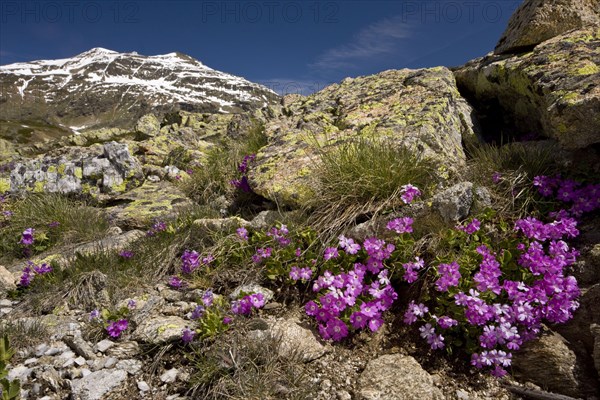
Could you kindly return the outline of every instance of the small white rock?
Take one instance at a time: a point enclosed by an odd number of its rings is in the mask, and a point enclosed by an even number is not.
[[[144,381],[139,381],[138,383],[137,381],[137,386],[140,391],[145,392],[150,390],[150,388],[148,384]]]
[[[85,368],[81,370],[81,373],[83,377],[85,377],[91,374],[93,372],[86,368]]]
[[[36,358],[29,358],[24,361],[24,365],[28,365],[37,363],[38,359]]]
[[[161,381],[166,383],[170,383],[175,382],[176,379],[178,374],[178,370],[175,368],[172,369],[164,372],[160,377]]]
[[[113,357],[109,357],[108,359],[107,357],[105,364],[104,363],[104,368],[111,368],[115,366],[117,364],[118,360],[118,359]]]
[[[81,357],[76,358],[74,361],[78,366],[82,366],[86,364],[86,362],[85,358],[80,356]]]
[[[115,343],[110,340],[106,339],[104,339],[96,344],[96,350],[103,353],[115,344]]]

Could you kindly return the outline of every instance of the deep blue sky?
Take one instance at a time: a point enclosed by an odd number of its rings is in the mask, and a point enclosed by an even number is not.
[[[308,0],[287,1],[127,0],[81,0],[61,1],[1,0],[0,5],[0,64],[34,60],[70,57],[96,46],[122,52],[136,51],[147,56],[177,51],[191,55],[210,67],[265,84],[277,91],[308,92],[349,76],[366,75],[389,69],[458,65],[491,51],[506,26],[508,19],[522,0],[346,0],[342,1]]]

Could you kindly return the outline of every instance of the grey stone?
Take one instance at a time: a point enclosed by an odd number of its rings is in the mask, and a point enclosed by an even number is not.
[[[85,358],[80,356],[81,357],[77,357],[79,358],[74,359],[75,364],[79,365],[77,366],[82,366],[86,364],[86,362]]]
[[[65,379],[63,379],[55,368],[51,367],[47,367],[40,373],[36,373],[36,379],[42,386],[42,388],[49,389],[53,392],[59,392],[61,388],[67,388],[68,384]]]
[[[461,182],[435,195],[432,200],[433,206],[447,223],[458,221],[467,217],[471,208],[473,201],[473,184],[470,182]]]
[[[177,378],[179,371],[175,368],[174,368],[164,372],[160,377],[160,380],[165,383],[174,383]]]
[[[108,369],[113,367],[117,364],[119,360],[117,358],[113,357],[108,357],[105,362],[104,367]]]
[[[74,352],[80,356],[84,357],[87,359],[92,359],[96,357],[95,353],[91,345],[79,336],[64,336],[63,340]]]
[[[17,379],[23,382],[27,381],[33,370],[30,368],[26,366],[22,365],[18,365],[8,370],[8,378],[9,380],[13,380]]]
[[[593,355],[594,365],[598,376],[600,379],[600,325],[592,324],[590,329],[594,338],[594,342]]]
[[[445,398],[440,389],[434,386],[432,377],[423,369],[413,357],[396,354],[382,356],[369,362],[359,378],[359,388],[358,392],[360,400],[410,400],[415,399],[426,400],[430,399],[435,400],[442,400]]]
[[[156,344],[180,340],[183,329],[189,325],[190,322],[176,316],[157,316],[159,317],[150,318],[141,322],[131,336],[135,340]]]
[[[135,126],[135,130],[147,136],[152,137],[158,135],[160,132],[160,122],[154,114],[146,114],[140,118],[137,122]]]
[[[106,352],[108,349],[115,345],[116,344],[112,341],[108,339],[103,339],[103,340],[97,343],[96,346],[96,351],[98,351],[102,353]]]
[[[125,360],[122,360],[117,363],[115,368],[118,369],[123,370],[130,374],[131,375],[136,375],[140,373],[142,368],[142,362],[138,360],[134,359],[129,359]]]
[[[108,349],[107,355],[115,357],[119,359],[124,359],[134,357],[140,353],[140,348],[138,343],[134,341],[128,341],[126,342],[119,342],[114,346]]]
[[[299,320],[281,320],[271,324],[269,329],[272,336],[281,339],[281,344],[278,350],[283,357],[297,356],[305,362],[310,362],[322,356],[330,351],[329,348],[321,344],[312,331],[301,326]]]
[[[12,273],[5,268],[4,266],[0,266],[0,294],[17,289],[16,288],[16,284],[15,279]]]
[[[545,388],[550,391],[570,396],[579,397],[580,394],[578,381],[575,376],[576,361],[576,356],[572,350],[568,347],[564,338],[557,333],[551,332],[544,334],[537,340],[529,342],[513,355],[513,365],[514,375],[516,378],[531,382]]]
[[[104,398],[104,396],[121,387],[126,382],[127,376],[127,372],[120,370],[101,370],[89,374],[80,379],[74,380],[72,382],[72,393],[75,400],[100,400]]]
[[[232,300],[239,298],[242,292],[250,294],[255,293],[259,293],[263,294],[265,302],[266,303],[272,299],[274,294],[271,290],[263,287],[257,284],[251,283],[253,284],[248,284],[237,287],[229,296]]]
[[[144,381],[138,381],[137,384],[138,389],[143,392],[149,391],[150,390],[150,386]]]

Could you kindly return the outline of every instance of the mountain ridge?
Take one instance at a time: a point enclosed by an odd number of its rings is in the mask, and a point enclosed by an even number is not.
[[[213,69],[190,56],[179,52],[150,56],[141,55],[136,52],[122,53],[100,47],[96,47],[70,58],[15,63],[0,66],[0,120],[39,120],[69,128],[76,133],[77,129],[109,127],[129,127],[140,117],[148,113],[164,113],[182,110],[194,112],[237,113],[258,109],[278,100],[279,96],[270,89],[237,76]]]

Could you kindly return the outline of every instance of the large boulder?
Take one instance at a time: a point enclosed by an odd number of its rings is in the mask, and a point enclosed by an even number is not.
[[[525,0],[509,20],[508,26],[495,48],[495,54],[513,53],[528,50],[545,41],[574,29],[579,29],[595,25],[600,25],[600,0]]]
[[[491,130],[498,129],[523,135],[539,135],[556,139],[565,149],[579,149],[600,142],[600,29],[587,29],[567,33],[549,40],[537,46],[532,52],[512,57],[490,55],[472,61],[455,71],[458,86],[465,95],[482,115],[482,126]]]
[[[532,382],[540,386],[545,389],[562,394],[576,397],[580,395],[579,384],[575,374],[576,364],[576,355],[567,345],[566,340],[560,335],[556,333],[550,333],[540,337],[538,340],[527,343],[521,350],[514,355],[513,365],[515,376],[521,380]]]
[[[132,228],[145,228],[151,223],[156,220],[164,221],[175,217],[178,212],[193,205],[192,201],[180,190],[173,185],[165,181],[155,182],[145,181],[143,185],[127,192],[119,195],[114,198],[116,205],[106,208],[110,217],[117,226]]]
[[[439,163],[441,169],[455,169],[464,163],[465,157],[462,146],[463,141],[476,140],[471,108],[458,92],[453,75],[446,67],[416,70],[389,70],[375,75],[346,79],[310,96],[288,99],[279,116],[269,121],[265,129],[270,143],[257,154],[256,167],[250,171],[250,179],[253,190],[263,196],[277,201],[281,204],[294,206],[303,205],[313,194],[310,181],[319,149],[327,151],[346,141],[359,137],[366,137],[376,140],[389,140],[395,145],[413,150],[416,154]]]

